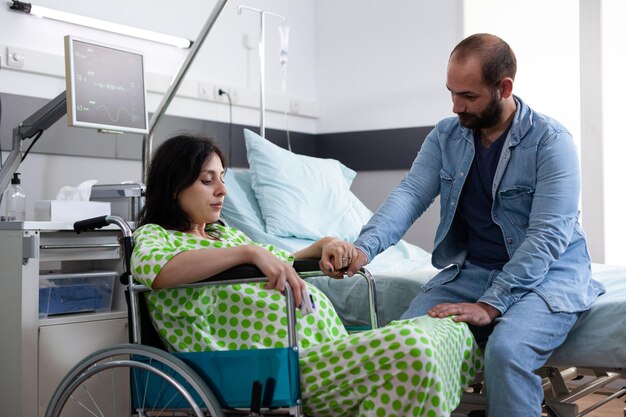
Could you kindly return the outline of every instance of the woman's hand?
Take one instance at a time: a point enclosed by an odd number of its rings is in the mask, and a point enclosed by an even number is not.
[[[268,279],[268,281],[263,288],[270,290],[274,289],[279,291],[284,294],[287,281],[289,283],[293,291],[294,300],[295,306],[299,306],[301,303],[302,292],[305,287],[305,283],[297,274],[293,267],[282,261],[273,254],[263,247],[250,245],[251,253],[249,263],[253,264],[259,268]]]
[[[368,263],[364,253],[356,248],[353,244],[339,239],[330,239],[323,244],[321,257],[319,265],[321,270],[330,277],[339,279],[343,277],[346,272],[350,277],[363,266]]]

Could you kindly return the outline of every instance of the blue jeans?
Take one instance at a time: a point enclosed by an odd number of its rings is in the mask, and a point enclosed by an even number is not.
[[[540,417],[543,397],[541,378],[533,372],[543,366],[553,351],[561,345],[578,318],[579,313],[553,313],[543,299],[533,292],[529,292],[507,310],[503,316],[497,318],[493,326],[486,328],[472,328],[479,342],[492,330],[486,342],[485,353],[485,385],[488,417]],[[414,298],[402,319],[424,315],[432,307],[443,302],[476,302],[485,291],[499,271],[490,271],[466,262],[459,274],[451,281],[420,293]]]

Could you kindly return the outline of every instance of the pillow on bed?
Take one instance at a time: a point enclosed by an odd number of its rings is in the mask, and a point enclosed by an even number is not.
[[[222,215],[229,225],[238,229],[243,230],[242,226],[246,226],[246,230],[260,230],[265,232],[265,223],[262,217],[260,208],[253,190],[251,186],[251,176],[249,170],[244,170],[231,168],[227,170],[224,179],[227,189],[227,195],[223,202]],[[251,232],[247,235],[258,242],[264,242],[257,240],[251,236]]]
[[[252,176],[252,185],[264,219],[267,232],[277,236],[292,236],[309,239],[315,239],[330,235],[350,241],[355,240],[362,226],[368,221],[372,214],[349,189],[356,173],[334,159],[324,159],[295,154],[272,143],[249,130],[244,130],[247,150],[247,156]]]

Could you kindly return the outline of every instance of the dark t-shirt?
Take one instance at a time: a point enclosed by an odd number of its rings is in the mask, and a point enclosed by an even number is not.
[[[491,216],[493,203],[492,187],[493,181],[505,139],[508,134],[508,129],[486,150],[481,143],[479,134],[475,133],[475,156],[464,186],[460,200],[460,212],[466,233],[466,245],[468,252],[467,259],[474,264],[492,270],[501,270],[503,266],[509,259],[501,229],[493,220]]]

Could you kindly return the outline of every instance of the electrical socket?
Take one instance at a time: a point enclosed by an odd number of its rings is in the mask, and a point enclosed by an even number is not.
[[[18,68],[23,68],[26,60],[26,55],[24,51],[10,46],[7,50],[7,66]]]
[[[301,109],[300,103],[296,100],[294,99],[290,99],[289,104],[289,112],[296,115],[300,113]]]
[[[213,100],[215,96],[213,90],[213,86],[209,83],[203,82],[199,82],[198,85],[198,90],[197,92],[198,98],[208,100]]]
[[[232,104],[236,104],[239,100],[239,93],[236,89],[232,88],[222,87],[216,85],[214,88],[214,97],[215,101],[222,102],[228,102],[228,97],[224,94],[219,94],[219,90],[225,91],[229,96]]]
[[[228,91],[228,89],[224,87],[221,87],[217,85],[214,85],[214,88],[213,93],[215,101],[221,102],[225,102],[228,100],[227,99],[226,95],[221,95],[219,94],[220,90],[227,91]]]

